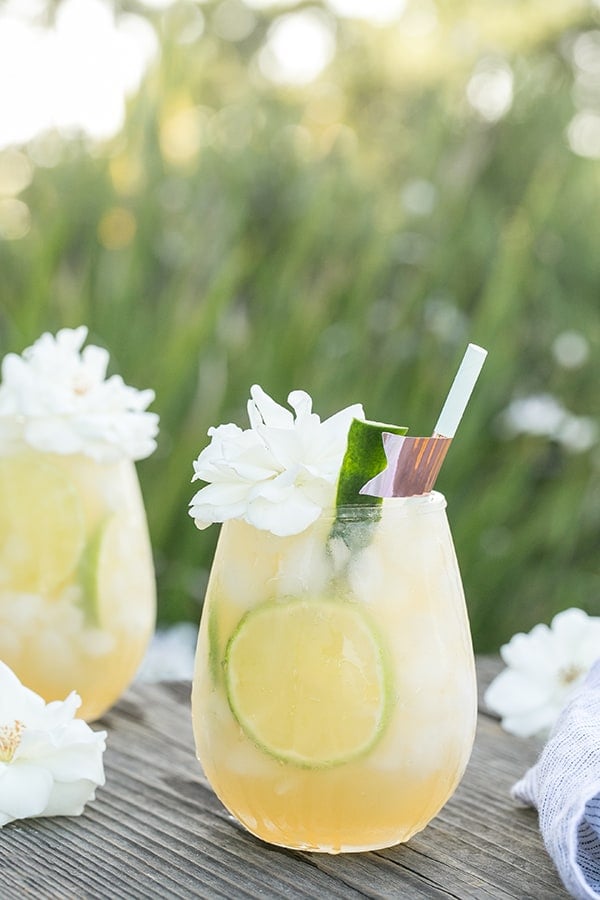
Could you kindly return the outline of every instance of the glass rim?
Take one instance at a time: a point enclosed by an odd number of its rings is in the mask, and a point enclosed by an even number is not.
[[[384,512],[391,512],[395,514],[420,515],[437,512],[446,508],[447,504],[446,498],[441,492],[433,490],[424,494],[401,497],[395,497],[383,498],[382,502],[378,502],[378,498],[366,498],[365,502],[346,504],[336,507],[327,507],[322,510],[320,518],[340,519],[344,520],[361,519],[379,519]]]

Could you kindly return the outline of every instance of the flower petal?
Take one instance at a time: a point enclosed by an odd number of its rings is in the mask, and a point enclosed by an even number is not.
[[[9,353],[2,363],[2,384],[0,388],[0,410],[24,417],[23,439],[36,448],[63,454],[82,453],[101,461],[111,461],[122,458],[139,459],[151,453],[156,447],[155,437],[158,430],[158,416],[145,410],[155,397],[152,390],[139,391],[125,384],[119,375],[105,378],[109,356],[105,349],[91,345],[81,349],[88,333],[85,326],[75,329],[62,329],[54,336],[46,332],[19,357]]]
[[[98,784],[93,781],[82,779],[66,783],[54,782],[46,806],[40,815],[49,816],[76,816],[82,813],[86,804],[95,799],[95,791]]]
[[[44,811],[51,793],[53,781],[51,774],[44,767],[25,762],[6,765],[0,776],[0,811],[11,820],[39,815]]]
[[[259,432],[266,448],[274,462],[276,470],[280,472],[282,468],[288,468],[299,464],[303,456],[303,445],[299,435],[294,429],[268,428],[259,425]]]
[[[598,651],[596,655],[600,655],[600,619],[595,620],[587,615],[582,609],[570,608],[555,615],[551,624],[551,628],[560,649],[564,664],[575,664],[581,657],[581,652],[587,639],[591,637],[593,643],[598,642]]]
[[[98,786],[105,784],[105,777],[103,763],[103,753],[105,749],[106,732],[91,732],[90,739],[72,743],[57,749],[44,758],[44,765],[56,782],[66,783],[83,780],[92,781]]]
[[[259,385],[255,384],[250,389],[251,398],[248,402],[248,414],[252,429],[256,429],[263,424],[269,427],[274,427],[291,428],[293,425],[293,417],[291,413],[271,398]]]
[[[536,626],[527,634],[520,633],[513,636],[507,645],[500,648],[501,656],[507,665],[525,674],[530,678],[545,681],[551,678],[556,669],[552,632],[547,625],[541,624]]]
[[[192,499],[189,512],[201,529],[211,522],[222,522],[232,518],[240,518],[256,527],[280,535],[297,534],[315,521],[322,509],[333,503],[334,489],[346,445],[348,429],[353,418],[364,415],[361,405],[349,407],[322,423],[318,415],[312,412],[312,400],[304,390],[289,393],[288,400],[296,415],[276,403],[259,385],[252,385],[248,409],[251,429],[243,431],[231,423],[208,430],[211,441],[194,462],[194,480],[204,480],[213,489],[203,488]]]
[[[288,402],[296,414],[296,422],[300,427],[304,427],[309,420],[316,426],[320,425],[320,418],[316,414],[312,412],[312,399],[309,394],[301,390],[294,390],[288,396]]]
[[[10,723],[16,720],[22,721],[26,725],[37,722],[44,711],[45,705],[43,699],[34,692],[22,685],[19,679],[6,664],[0,661],[0,723]]]
[[[520,715],[511,715],[507,716],[502,719],[502,727],[507,731],[520,737],[526,738],[535,736],[544,737],[548,734],[556,718],[558,711],[552,707],[545,707]]]
[[[257,528],[267,530],[278,536],[288,536],[302,532],[317,519],[321,512],[321,508],[308,499],[301,490],[292,487],[285,489],[285,494],[279,494],[270,499],[264,496],[257,496],[248,505],[245,521]],[[282,501],[286,513],[282,516]]]
[[[536,708],[547,705],[551,698],[551,687],[544,687],[525,677],[522,673],[509,669],[504,669],[491,683],[484,695],[484,700],[488,707],[501,716],[512,714],[531,714]]]
[[[0,827],[13,819],[54,814],[78,814],[87,800],[93,798],[95,787],[104,784],[103,753],[105,748],[106,732],[94,732],[83,720],[73,718],[82,701],[74,691],[65,700],[47,703],[35,693],[23,686],[15,674],[4,664],[0,662],[0,722],[13,726],[7,761],[0,762]]]
[[[232,471],[238,475],[237,468],[246,466],[253,469],[253,478],[268,477],[275,467],[259,436],[253,431],[244,432],[235,425],[225,425],[208,431],[212,441],[200,454],[193,464],[195,474],[193,480],[218,481],[230,480]]]
[[[556,615],[549,626],[543,624],[535,625],[528,634],[521,633],[514,635],[508,643],[501,648],[501,655],[508,667],[492,682],[485,695],[485,700],[492,709],[501,715],[503,728],[523,736],[534,734],[546,735],[571,695],[583,681],[588,670],[596,658],[600,657],[600,617],[590,617],[582,610],[571,608]]]
[[[192,499],[190,513],[193,514],[196,507],[208,505],[225,505],[235,504],[244,501],[251,487],[244,481],[237,482],[224,482],[209,484],[199,490]]]

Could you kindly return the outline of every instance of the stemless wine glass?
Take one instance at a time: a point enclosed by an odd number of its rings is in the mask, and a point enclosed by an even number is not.
[[[91,720],[101,715],[120,695],[135,674],[151,636],[155,620],[155,580],[145,513],[134,464],[129,458],[104,464],[82,454],[41,453],[19,440],[1,440],[1,436],[20,433],[19,421],[0,421],[0,659],[11,667],[24,684],[48,700],[63,699],[75,689],[82,697],[81,717]]]
[[[419,497],[385,499],[382,505],[345,507],[325,512],[303,533],[282,538],[234,519],[222,526],[202,616],[192,695],[193,724],[198,755],[208,779],[222,802],[249,831],[268,842],[291,848],[335,853],[383,848],[409,839],[435,816],[457,787],[471,753],[476,720],[476,690],[474,662],[463,591],[442,494],[433,491]]]

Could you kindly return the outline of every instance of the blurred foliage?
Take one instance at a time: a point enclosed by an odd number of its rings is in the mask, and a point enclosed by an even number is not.
[[[599,615],[600,448],[598,444],[600,176],[598,162],[573,153],[565,134],[578,109],[578,75],[571,51],[578,36],[599,29],[599,6],[557,0],[438,2],[436,26],[425,33],[338,19],[336,56],[318,79],[306,86],[285,86],[267,80],[256,60],[274,19],[286,9],[252,10],[233,0],[196,4],[182,1],[153,14],[135,2],[117,4],[116,11],[146,14],[160,34],[162,54],[129,104],[124,132],[104,146],[49,134],[18,151],[35,162],[34,178],[18,197],[31,211],[31,229],[20,239],[0,241],[0,353],[20,351],[43,331],[87,323],[91,339],[110,348],[113,369],[137,387],[154,386],[162,425],[159,451],[139,466],[156,558],[162,620],[198,619],[217,529],[199,533],[187,515],[193,459],[205,445],[208,426],[230,420],[246,426],[245,404],[251,383],[258,382],[282,403],[293,388],[308,389],[321,416],[360,400],[369,418],[408,424],[412,434],[429,434],[468,340],[489,348],[487,364],[437,484],[445,492],[478,650],[492,650],[511,635],[573,604]],[[516,398],[548,394],[570,412],[571,441],[549,427],[507,426],[506,410]],[[512,77],[512,105],[491,115],[473,105],[466,98],[475,73],[490,67]],[[242,16],[248,25],[233,38],[226,28]],[[582,352],[572,358],[556,351],[570,342]]]

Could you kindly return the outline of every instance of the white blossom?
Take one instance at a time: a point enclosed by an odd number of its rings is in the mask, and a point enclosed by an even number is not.
[[[190,505],[190,513],[199,528],[237,517],[258,528],[283,536],[300,533],[315,521],[323,509],[334,504],[336,483],[346,446],[348,430],[353,418],[364,418],[363,406],[357,405],[346,408],[322,422],[312,410],[312,399],[303,391],[294,391],[288,395],[288,402],[296,415],[277,403],[255,384],[248,405],[250,428],[243,430],[234,424],[225,424],[208,430],[211,441],[194,463],[194,479],[209,482],[195,494]]]
[[[508,731],[522,737],[547,735],[567,700],[582,683],[593,662],[600,657],[600,617],[590,617],[583,610],[572,608],[555,615],[550,626],[538,624],[528,634],[518,633],[499,651],[507,667],[491,683],[485,694],[485,702],[490,709],[500,715],[503,727]]]
[[[156,447],[155,439],[158,429],[158,416],[145,410],[155,397],[152,390],[140,391],[125,384],[119,375],[106,376],[110,354],[104,349],[90,344],[81,350],[87,336],[87,328],[82,326],[75,329],[61,329],[55,336],[46,332],[20,355],[8,353],[2,362],[2,381],[0,385],[0,436],[3,442],[19,439],[38,450],[64,454],[82,453],[102,462],[110,462],[125,457],[136,460],[150,455]]]
[[[0,661],[0,828],[13,820],[31,817],[80,815],[87,803],[95,798],[95,790],[105,782],[102,756],[105,746],[106,732],[94,732],[83,720],[74,718],[81,701],[74,691],[65,700],[47,703],[38,695],[24,686],[8,666]]]

